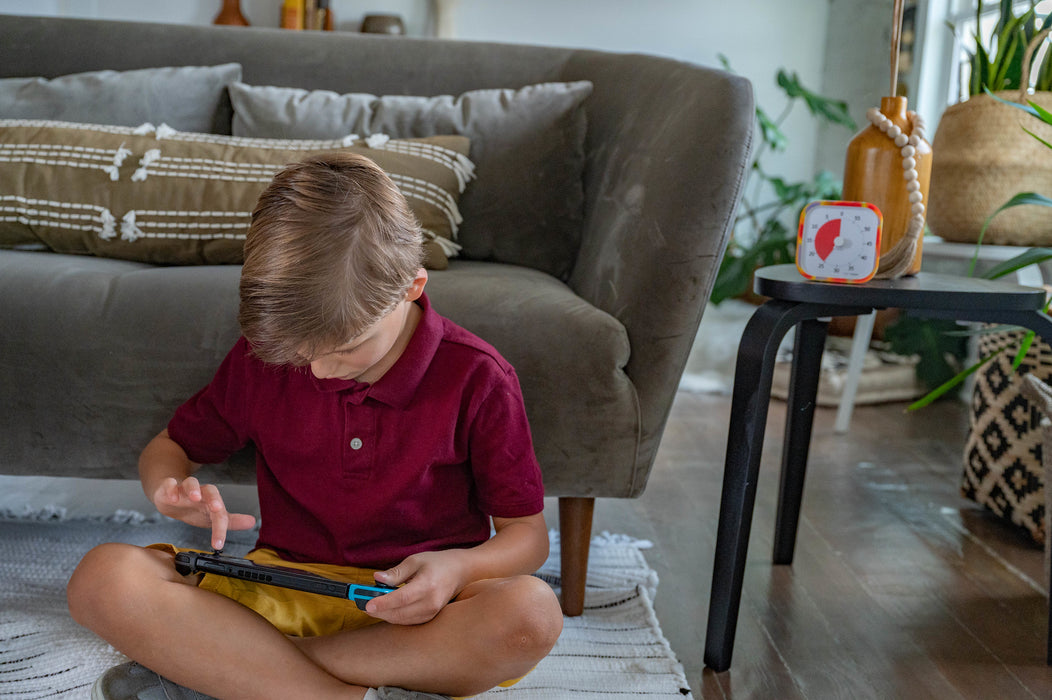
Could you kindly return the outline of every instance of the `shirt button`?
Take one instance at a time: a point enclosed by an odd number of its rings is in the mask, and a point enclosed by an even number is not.
[[[363,442],[360,438],[354,437],[350,442],[350,447],[354,450],[359,450],[363,446]]]

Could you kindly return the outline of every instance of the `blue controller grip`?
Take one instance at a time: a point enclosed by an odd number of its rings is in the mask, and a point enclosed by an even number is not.
[[[395,587],[387,586],[379,583],[373,586],[351,584],[348,591],[348,599],[353,601],[360,610],[365,611],[366,605],[371,599],[387,594],[396,589]]]

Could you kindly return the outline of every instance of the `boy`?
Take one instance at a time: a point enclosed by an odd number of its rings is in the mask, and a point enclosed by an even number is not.
[[[219,698],[426,698],[473,695],[526,674],[553,646],[563,624],[558,602],[548,585],[529,575],[545,561],[548,549],[541,482],[515,372],[492,347],[433,312],[423,291],[426,281],[419,227],[394,183],[368,159],[348,154],[324,154],[284,168],[260,197],[246,242],[239,316],[242,336],[209,385],[178,409],[169,426],[146,446],[138,464],[144,491],[161,513],[211,530],[213,548],[222,549],[227,531],[254,527],[253,516],[228,512],[215,485],[201,485],[193,474],[200,464],[219,462],[250,441],[255,445],[262,526],[252,558],[360,583],[382,582],[400,589],[369,602],[365,615],[353,603],[212,575],[182,577],[173,567],[174,546],[106,544],[89,551],[70,579],[68,597],[72,617],[139,663],[112,668],[95,686],[95,697],[201,697],[176,683]]]

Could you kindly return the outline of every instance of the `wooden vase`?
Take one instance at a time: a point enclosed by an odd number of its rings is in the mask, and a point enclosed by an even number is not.
[[[861,201],[875,204],[883,214],[882,255],[893,248],[906,234],[912,207],[906,187],[901,149],[887,135],[874,125],[870,124],[852,139],[847,148],[844,177],[843,198],[848,201]],[[922,139],[915,149],[916,169],[924,204],[927,206],[932,162],[932,149],[929,143]],[[912,135],[911,126],[907,116],[907,99],[903,97],[882,97],[880,111],[908,136]],[[918,241],[913,262],[907,274],[914,274],[920,270],[922,253],[922,236]]]
[[[222,6],[219,12],[213,20],[213,24],[220,25],[249,26],[249,23],[242,13],[240,7],[240,0],[223,0]]]

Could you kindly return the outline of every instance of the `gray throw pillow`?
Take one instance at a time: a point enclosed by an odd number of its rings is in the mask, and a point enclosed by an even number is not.
[[[231,113],[226,87],[241,78],[241,64],[230,63],[214,66],[165,67],[123,71],[107,70],[72,74],[49,79],[38,77],[0,79],[0,119],[37,119],[123,126],[137,126],[147,122],[158,124],[163,123],[182,131],[229,134]]]
[[[547,83],[516,89],[491,89],[470,91],[458,96],[378,96],[362,93],[340,94],[329,91],[237,84],[229,87],[234,111],[233,132],[235,136],[308,139],[340,138],[353,133],[365,137],[379,132],[398,139],[455,134],[471,138],[471,159],[476,165],[476,180],[470,184],[461,199],[462,222],[457,238],[463,258],[493,260],[541,269],[564,280],[569,275],[579,246],[583,216],[583,174],[586,119],[583,103],[593,90],[590,81],[568,83]]]

